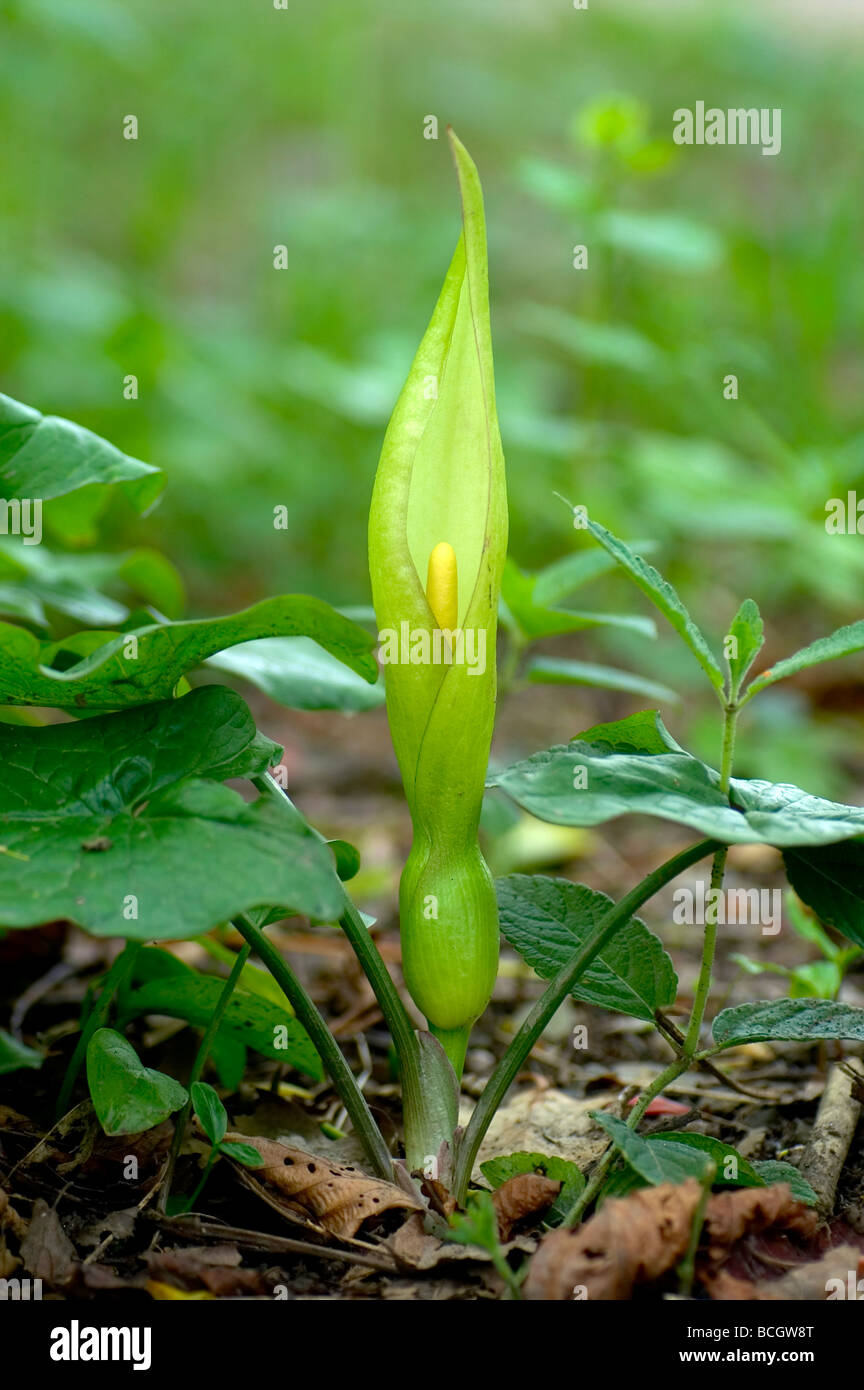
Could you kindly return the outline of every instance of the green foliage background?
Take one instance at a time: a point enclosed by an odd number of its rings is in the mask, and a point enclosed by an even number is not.
[[[487,199],[499,404],[509,476],[513,554],[529,567],[566,553],[574,538],[553,489],[583,503],[616,533],[660,541],[659,559],[713,636],[723,633],[739,598],[752,591],[771,621],[770,658],[860,615],[864,541],[824,534],[825,500],[864,487],[862,198],[864,31],[831,26],[829,10],[800,26],[788,6],[592,4],[587,12],[536,0],[324,1],[275,10],[270,0],[0,0],[0,243],[0,374],[9,395],[81,422],[169,475],[160,510],[142,523],[115,503],[99,542],[104,550],[144,541],[162,546],[181,565],[196,613],[301,588],[339,603],[367,601],[365,518],[383,429],[429,314],[458,231],[458,207],[443,126],[451,121],[478,161]],[[771,741],[754,732],[747,771],[797,777],[815,790],[837,791],[820,770],[845,737],[837,725],[816,730],[803,751],[795,692],[765,698]],[[783,108],[783,153],[772,159],[751,148],[674,148],[673,109],[705,104]],[[699,679],[683,654],[614,632],[582,644],[673,683]],[[617,576],[595,590],[617,607],[630,600]],[[722,400],[725,373],[740,376],[741,400]],[[589,271],[572,269],[573,246],[589,244]],[[123,400],[123,376],[138,376],[139,400]],[[138,141],[121,138],[126,114],[139,117]],[[276,504],[290,510],[288,533],[271,525]],[[423,139],[424,116],[440,120],[439,141]],[[273,269],[273,246],[288,247],[288,270]],[[789,749],[812,767],[788,766]]]

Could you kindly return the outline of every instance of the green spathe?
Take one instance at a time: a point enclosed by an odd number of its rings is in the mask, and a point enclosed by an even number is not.
[[[462,199],[463,229],[437,304],[388,427],[375,482],[369,525],[370,570],[378,630],[434,632],[437,625],[425,593],[429,556],[436,544],[447,541],[456,553],[458,628],[483,635],[487,657],[482,671],[462,663],[391,663],[386,666],[387,705],[392,737],[412,816],[415,838],[399,891],[404,961],[409,990],[437,1033],[466,1029],[485,1007],[497,969],[498,929],[494,890],[476,841],[495,707],[495,645],[498,598],[507,540],[507,515],[503,457],[495,410],[483,201],[477,170],[464,148],[450,133]]]

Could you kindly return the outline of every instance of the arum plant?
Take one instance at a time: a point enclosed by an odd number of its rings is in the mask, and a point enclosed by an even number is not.
[[[370,569],[390,728],[414,831],[398,894],[405,981],[429,1028],[417,1031],[346,883],[357,868],[357,853],[312,829],[272,774],[281,750],[259,731],[240,695],[215,685],[189,690],[186,676],[204,661],[241,673],[225,650],[254,646],[256,662],[305,708],[310,694],[291,666],[296,642],[317,644],[355,687],[379,680],[370,634],[316,598],[287,594],[226,617],[195,621],[129,617],[121,632],[48,633],[23,587],[15,602],[31,623],[0,622],[0,704],[49,706],[89,717],[46,725],[0,723],[0,926],[11,930],[59,920],[128,943],[86,1011],[59,1100],[67,1107],[84,1064],[97,1115],[108,1133],[137,1133],[179,1112],[172,1166],[195,1101],[215,1148],[224,1150],[225,1115],[202,1079],[210,1064],[227,1090],[240,1084],[248,1049],[319,1082],[327,1072],[377,1177],[393,1177],[393,1158],[356,1076],[321,1013],[267,929],[292,913],[341,927],[377,998],[399,1056],[406,1167],[437,1177],[464,1206],[479,1148],[498,1107],[558,1008],[569,997],[654,1023],[673,1055],[624,1121],[602,1119],[613,1146],[587,1182],[569,1181],[570,1222],[601,1194],[613,1162],[629,1164],[628,1182],[704,1177],[705,1159],[686,1135],[654,1144],[635,1132],[652,1099],[691,1066],[710,1067],[720,1051],[750,1040],[864,1038],[864,1010],[823,997],[753,1002],[720,1011],[704,1038],[713,963],[723,921],[715,910],[706,916],[701,970],[684,1033],[669,1022],[679,983],[662,943],[635,915],[661,888],[712,855],[711,892],[721,897],[728,845],[759,842],[780,847],[791,886],[822,924],[864,948],[864,810],[734,774],[735,731],[740,713],[761,690],[809,665],[864,649],[864,621],[839,630],[745,683],[762,644],[762,620],[752,600],[741,605],[724,643],[725,670],[671,586],[624,543],[590,520],[586,528],[604,549],[603,565],[580,561],[537,576],[505,573],[503,607],[518,666],[531,639],[587,625],[591,616],[555,607],[570,587],[611,564],[621,567],[667,619],[697,659],[721,705],[720,771],[681,748],[651,709],[594,729],[499,772],[492,782],[528,813],[553,823],[585,828],[635,813],[678,823],[697,836],[615,901],[581,883],[516,874],[494,884],[477,842],[496,703],[496,622],[508,536],[504,468],[495,408],[483,202],[477,171],[459,140],[450,135],[462,200],[462,231],[439,298],[386,433],[368,522]],[[61,496],[84,486],[152,488],[151,469],[69,423],[0,399],[0,485],[12,496]],[[464,1131],[458,1128],[459,1079],[472,1026],[489,1002],[498,964],[499,920],[505,938],[546,983],[494,1070]],[[148,1013],[181,1019],[204,1033],[186,1086],[144,1065],[123,1032]],[[229,921],[244,940],[224,983],[187,966],[157,944],[222,931]],[[573,682],[610,682],[608,671],[572,666],[539,673]],[[739,1167],[752,1185],[777,1179],[778,1165]],[[244,778],[259,795],[248,802],[226,783]],[[250,966],[253,951],[272,978]]]
[[[488,1003],[498,966],[498,922],[494,887],[477,838],[495,712],[497,607],[507,544],[507,511],[503,456],[495,409],[483,200],[476,168],[457,137],[449,135],[462,195],[463,229],[437,304],[390,422],[377,472],[369,520],[369,556],[374,606],[381,640],[390,728],[413,824],[413,843],[401,880],[399,902],[404,974],[407,987],[459,1075],[471,1027]]]

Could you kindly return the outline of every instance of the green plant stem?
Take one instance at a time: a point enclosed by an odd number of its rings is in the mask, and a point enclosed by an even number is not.
[[[452,1144],[452,1132],[445,1132],[434,1116],[441,1113],[440,1107],[427,1104],[428,1087],[436,1082],[427,1069],[424,1074],[416,1031],[384,961],[358,909],[345,890],[340,926],[369,982],[390,1031],[399,1059],[403,1096],[403,1114],[407,1154],[410,1166],[420,1166],[427,1155],[437,1155],[442,1143]],[[253,779],[254,784],[262,793],[294,814],[298,814],[287,794],[270,775]],[[441,1090],[447,1090],[447,1076],[437,1077]]]
[[[641,906],[663,886],[692,864],[718,849],[718,842],[711,840],[703,840],[675,855],[647,876],[609,911],[583,946],[558,973],[533,1007],[489,1079],[458,1146],[452,1191],[459,1203],[463,1205],[475,1159],[492,1118],[531,1050],[563,1001],[595,958]],[[689,1060],[679,1064],[683,1072],[689,1064]]]
[[[202,1076],[218,1029],[245,964],[251,952],[251,947],[245,942],[234,960],[230,973],[225,981],[214,1011],[206,1027],[190,1071],[187,1086],[190,1094],[176,1121],[169,1158],[161,1188],[159,1202],[160,1209],[164,1211],[169,1195],[177,1160],[181,1151],[192,1108],[191,1088]]]
[[[710,885],[712,892],[712,901],[707,911],[701,963],[691,1014],[685,1038],[684,1049],[687,1056],[692,1058],[698,1049],[701,1030],[710,991],[716,947],[718,914],[715,893],[720,893],[723,887],[728,847],[724,846],[717,850],[713,861]],[[738,705],[731,699],[724,707],[724,718],[721,760],[720,789],[728,797],[735,745]]]
[[[377,1174],[386,1180],[392,1180],[392,1165],[389,1150],[352,1072],[314,1003],[294,973],[265,933],[242,914],[234,924],[280,986],[309,1035],[318,1052]]]
[[[562,1220],[561,1225],[567,1227],[574,1225],[597,1196],[605,1180],[607,1174],[619,1151],[611,1143],[595,1166],[590,1179]],[[629,1128],[635,1129],[653,1100],[675,1079],[689,1069],[691,1062],[690,1057],[680,1056],[670,1063],[641,1095],[628,1116],[626,1123]]]
[[[693,1216],[687,1252],[679,1268],[679,1293],[684,1297],[691,1296],[695,1273],[695,1258],[704,1221],[708,1201],[710,1197],[713,1183],[716,1177],[717,1169],[715,1163],[709,1163],[702,1179],[702,1189],[699,1201]]]
[[[55,1118],[60,1119],[66,1112],[77,1077],[85,1058],[89,1042],[94,1033],[106,1023],[111,1004],[118,991],[129,978],[143,943],[138,941],[128,941],[105,976],[101,991],[85,1023],[67,1068],[57,1101]]]
[[[206,1162],[199,1181],[194,1191],[182,1208],[178,1214],[184,1215],[193,1209],[196,1202],[209,1176],[216,1158],[219,1152],[219,1145],[213,1145]]]

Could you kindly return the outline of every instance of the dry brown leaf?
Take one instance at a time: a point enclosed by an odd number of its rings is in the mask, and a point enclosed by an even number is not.
[[[702,1239],[709,1261],[715,1263],[722,1260],[727,1250],[745,1235],[758,1234],[772,1227],[795,1232],[806,1237],[814,1236],[820,1223],[817,1213],[794,1198],[787,1184],[777,1184],[766,1187],[737,1189],[714,1194],[708,1202]]]
[[[588,1299],[614,1301],[630,1298],[634,1283],[649,1282],[660,1277],[683,1256],[687,1248],[693,1218],[701,1193],[701,1185],[693,1178],[680,1185],[663,1185],[638,1191],[625,1198],[606,1201],[597,1214],[577,1231],[556,1230],[545,1237],[532,1261],[524,1289],[527,1300],[570,1300],[576,1288],[585,1288]]]
[[[503,1183],[493,1194],[493,1203],[496,1213],[500,1240],[507,1242],[518,1223],[529,1217],[536,1216],[548,1209],[560,1192],[562,1182],[552,1180],[542,1175],[531,1173],[515,1175]]]
[[[634,1285],[659,1279],[679,1262],[686,1250],[701,1189],[695,1178],[680,1185],[664,1185],[638,1191],[625,1198],[607,1201],[590,1221],[574,1232],[559,1230],[544,1238],[534,1258],[524,1289],[527,1299],[570,1299],[579,1285],[585,1288],[588,1298],[612,1301],[630,1298]],[[711,1285],[719,1267],[739,1240],[771,1229],[812,1238],[819,1226],[818,1214],[794,1199],[787,1184],[760,1188],[740,1189],[712,1195],[707,1205],[698,1266],[699,1277]]]
[[[21,1244],[21,1257],[25,1268],[29,1274],[53,1286],[64,1286],[72,1280],[77,1264],[74,1247],[62,1227],[58,1213],[39,1197],[34,1205],[29,1228]]]
[[[342,1165],[308,1152],[270,1140],[229,1131],[225,1139],[252,1145],[260,1153],[265,1165],[253,1170],[255,1176],[276,1189],[279,1194],[312,1218],[328,1233],[345,1238],[353,1236],[364,1221],[389,1209],[402,1208],[422,1210],[422,1202],[394,1184],[374,1178],[352,1165]]]
[[[842,1245],[829,1250],[819,1259],[800,1264],[780,1277],[758,1283],[738,1277],[724,1270],[706,1282],[712,1298],[717,1301],[739,1300],[760,1301],[826,1301],[828,1297],[828,1280],[839,1279],[846,1290],[850,1271],[856,1283],[864,1262],[860,1248],[850,1245]]]

